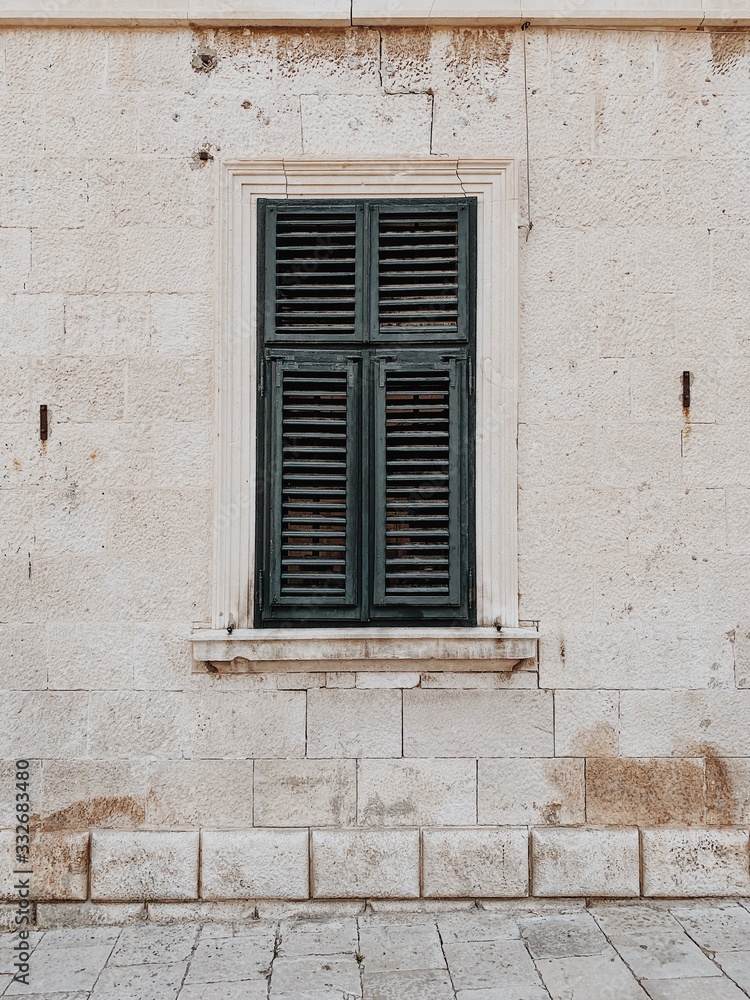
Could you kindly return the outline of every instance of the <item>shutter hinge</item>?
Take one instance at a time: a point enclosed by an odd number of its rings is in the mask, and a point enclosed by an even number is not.
[[[259,366],[259,392],[262,398],[265,394],[265,373],[266,363],[265,359],[261,359]]]
[[[263,593],[264,575],[263,570],[260,570],[258,574],[258,581],[256,593],[256,605],[259,612],[262,610],[263,600]]]
[[[472,568],[469,572],[469,592],[468,596],[469,602],[469,608],[473,608],[475,604],[476,599],[475,586],[475,578],[474,569]]]
[[[468,361],[468,387],[469,395],[472,396],[474,395],[474,370],[473,359],[469,358]]]

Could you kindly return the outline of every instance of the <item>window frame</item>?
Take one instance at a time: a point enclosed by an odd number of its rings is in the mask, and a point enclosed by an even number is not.
[[[461,160],[437,158],[345,160],[317,159],[224,161],[219,172],[217,283],[215,511],[212,614],[211,627],[193,634],[194,655],[200,660],[229,661],[238,654],[226,639],[247,640],[249,658],[262,659],[259,643],[286,639],[281,630],[253,629],[256,507],[257,252],[258,238],[256,201],[260,198],[429,198],[473,196],[477,198],[477,253],[475,510],[477,627],[469,628],[434,627],[421,629],[465,662],[465,640],[476,640],[477,646],[499,635],[509,642],[526,642],[524,657],[534,655],[537,631],[518,627],[517,497],[518,275],[518,164],[512,159]],[[358,642],[367,642],[367,631],[376,645],[393,633],[412,631],[414,649],[421,648],[414,629],[358,629]],[[326,649],[350,644],[346,629],[313,630]],[[300,631],[286,630],[288,638],[304,639]],[[472,669],[489,669],[477,663]]]

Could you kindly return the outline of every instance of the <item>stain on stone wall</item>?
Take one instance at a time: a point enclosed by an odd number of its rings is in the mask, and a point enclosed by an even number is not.
[[[587,821],[593,824],[620,826],[640,825],[644,826],[695,825],[704,822],[704,762],[699,759],[665,759],[643,760],[637,759],[593,758],[586,761],[586,803]]]

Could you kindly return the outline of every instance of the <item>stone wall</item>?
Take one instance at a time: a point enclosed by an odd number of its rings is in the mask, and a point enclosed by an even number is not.
[[[750,41],[745,33],[541,29],[159,30],[17,29],[0,31],[0,396],[2,400],[0,658],[0,843],[11,852],[14,759],[30,759],[37,899],[106,900],[423,896],[747,894],[750,809],[750,346]],[[192,626],[208,622],[212,523],[214,220],[221,158],[421,155],[519,158],[524,193],[520,222],[521,340],[519,526],[522,620],[540,622],[540,656],[512,674],[287,674],[230,676],[195,672],[187,644]],[[523,43],[527,53],[532,228],[527,237]],[[39,442],[38,406],[50,406],[50,440]],[[681,408],[682,370],[693,372],[691,409]]]

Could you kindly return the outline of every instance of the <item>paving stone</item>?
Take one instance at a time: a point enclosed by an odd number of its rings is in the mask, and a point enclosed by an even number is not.
[[[360,927],[360,952],[363,957],[364,973],[369,974],[392,972],[403,972],[445,969],[445,960],[436,924],[433,922],[425,925],[407,925],[394,923],[390,925],[365,925]]]
[[[12,974],[16,971],[13,965],[16,959],[16,953],[14,948],[19,938],[14,934],[2,934],[0,937],[0,974]],[[42,938],[42,933],[31,931],[29,935],[28,942],[32,951],[37,947]]]
[[[671,911],[673,915],[685,929],[693,940],[703,949],[710,952],[742,951],[750,949],[750,913],[737,903],[717,906],[699,906],[683,907]]]
[[[190,957],[200,929],[197,925],[181,926],[150,926],[125,928],[122,933],[108,964],[112,966],[123,966],[156,963],[169,963],[186,962]]]
[[[290,957],[308,955],[331,955],[348,953],[353,955],[358,949],[358,935],[356,919],[351,918],[341,921],[331,919],[324,921],[309,920],[287,921],[282,922],[280,928],[281,945],[279,951],[279,957]]]
[[[241,937],[200,939],[185,980],[186,984],[221,982],[230,982],[234,980],[258,978],[267,973],[272,961],[275,939],[275,927],[267,926],[258,930],[255,935],[246,935]]]
[[[462,941],[490,941],[498,939],[511,940],[520,938],[520,932],[516,920],[510,916],[499,916],[480,910],[443,914],[437,917],[439,932],[443,942]]]
[[[524,985],[515,987],[503,987],[474,990],[459,990],[456,994],[457,1000],[549,1000],[549,994],[542,986],[532,985]]]
[[[355,995],[339,990],[308,990],[278,993],[272,990],[270,995],[273,1000],[358,1000],[360,994]]]
[[[134,965],[120,968],[107,966],[98,978],[91,1000],[100,1000],[175,1000],[183,980],[186,967],[186,963],[158,964],[150,964]]]
[[[268,1000],[268,984],[266,979],[249,980],[233,983],[221,983],[221,1000]],[[179,994],[179,1000],[217,1000],[217,989],[215,984],[184,986]]]
[[[717,952],[714,956],[714,960],[723,971],[728,976],[746,993],[750,992],[750,950],[742,951]]]
[[[521,933],[534,959],[548,959],[600,955],[609,948],[606,939],[590,914],[584,913],[566,915],[552,915],[519,921]]]
[[[87,928],[62,928],[45,931],[43,937],[45,951],[49,948],[74,948],[109,945],[113,946],[123,932],[120,927],[89,927]],[[42,933],[38,933],[34,935],[38,942],[42,937]],[[2,944],[0,944],[0,955],[2,955]]]
[[[47,992],[43,994],[37,993],[26,993],[22,994],[29,1000],[88,1000],[89,994],[86,992],[80,992],[55,992],[51,993]],[[0,987],[5,985],[4,980],[0,977]]]
[[[719,972],[716,967],[689,938],[676,920],[669,913],[640,906],[632,907],[596,909],[595,916],[597,922],[620,955],[636,975],[642,979],[691,978],[716,976]]]
[[[348,993],[355,997],[361,997],[360,969],[355,957],[351,956],[346,958],[336,957],[330,958],[310,957],[288,958],[278,958],[274,961],[271,980],[271,996],[275,998],[279,994],[319,990],[338,991],[338,997],[343,993]]]
[[[447,972],[424,971],[379,973],[368,974],[365,968],[363,980],[364,1000],[454,1000],[454,994],[450,978]]]
[[[642,986],[652,1000],[745,1000],[747,995],[734,984],[725,978],[704,978],[684,979],[677,980],[649,980],[643,981]]]
[[[637,1000],[646,1000],[646,995],[621,959],[610,949],[606,955],[540,960],[537,967],[552,1000]]]
[[[104,967],[111,951],[111,945],[75,948],[62,947],[45,949],[41,944],[33,953],[33,981],[34,989],[41,991],[73,992],[81,990],[91,990]],[[28,987],[16,981],[6,991],[6,995],[28,994]]]
[[[538,985],[538,977],[532,961],[522,942],[504,940],[488,942],[457,942],[443,945],[454,987],[458,990],[466,990],[495,987],[513,988]]]

